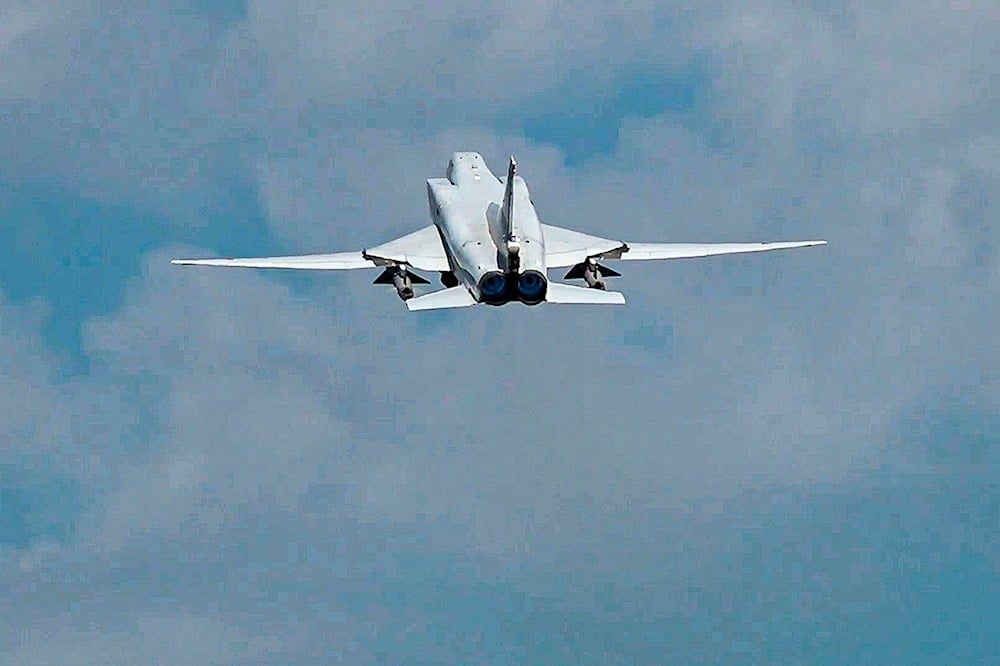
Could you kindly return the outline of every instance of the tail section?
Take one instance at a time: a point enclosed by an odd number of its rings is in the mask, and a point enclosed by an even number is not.
[[[469,307],[477,303],[465,286],[457,286],[423,295],[406,301],[407,308],[411,311],[418,311]]]
[[[513,206],[514,190],[514,182],[516,174],[516,161],[511,155],[509,166],[502,209],[502,215],[504,223],[506,251],[508,260],[508,268],[515,271],[519,268],[520,239],[515,223]]]
[[[619,292],[573,286],[549,281],[545,301],[549,303],[572,304],[625,304],[624,295]]]

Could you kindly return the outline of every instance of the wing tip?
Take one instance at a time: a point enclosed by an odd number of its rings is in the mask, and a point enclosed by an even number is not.
[[[820,240],[785,241],[770,241],[759,243],[760,246],[768,248],[780,249],[785,248],[790,249],[826,245],[828,241],[824,239]]]
[[[211,265],[215,262],[226,261],[234,261],[231,259],[223,259],[171,259],[170,262],[173,265]]]

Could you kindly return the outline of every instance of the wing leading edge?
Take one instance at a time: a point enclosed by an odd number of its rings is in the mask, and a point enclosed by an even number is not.
[[[376,267],[376,263],[366,258],[362,252],[347,252],[343,253],[269,257],[243,258],[193,259],[177,259],[171,260],[171,264],[180,265],[196,265],[226,267],[268,268],[316,270],[345,270]]]
[[[777,242],[765,243],[713,243],[703,244],[681,243],[629,243],[619,258],[624,261],[635,260],[658,260],[692,258],[731,254],[748,253],[824,245],[828,241],[822,240]]]
[[[452,269],[440,235],[434,224],[412,233],[364,251],[327,254],[298,255],[292,256],[207,259],[175,259],[170,263],[180,265],[317,270],[346,270],[368,268],[392,264],[404,264],[420,270],[445,272]]]
[[[593,236],[563,228],[542,224],[546,247],[546,261],[548,269],[575,266],[591,258],[618,259],[625,261],[681,259],[797,248],[824,245],[827,241],[819,240],[761,243],[630,243]]]

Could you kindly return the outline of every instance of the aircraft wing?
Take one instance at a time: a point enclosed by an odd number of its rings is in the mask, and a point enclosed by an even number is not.
[[[347,252],[346,253],[320,254],[270,257],[234,258],[202,259],[175,259],[170,262],[176,265],[195,265],[233,267],[297,269],[320,270],[343,270],[376,267],[375,263],[365,258],[362,252]]]
[[[624,261],[635,260],[655,260],[693,258],[720,255],[746,253],[824,245],[828,241],[822,240],[803,241],[759,243],[628,243],[619,256],[612,254],[607,258],[616,258]]]
[[[440,233],[435,225],[430,225],[417,231],[375,247],[365,250],[364,255],[382,263],[403,263],[420,270],[443,272],[450,271],[451,267]]]
[[[547,268],[557,268],[573,266],[585,261],[590,257],[599,256],[626,247],[623,242],[592,236],[580,232],[545,224],[541,224],[545,245],[545,256]]]
[[[324,270],[345,270],[376,267],[391,264],[404,264],[420,270],[445,272],[452,269],[439,233],[434,224],[415,232],[364,251],[352,252],[270,257],[202,259],[174,259],[171,264],[237,267]]]
[[[825,240],[760,243],[628,243],[594,236],[550,225],[543,224],[542,229],[546,247],[546,263],[548,268],[576,266],[590,258],[620,259],[625,261],[679,259],[807,247],[827,244]]]

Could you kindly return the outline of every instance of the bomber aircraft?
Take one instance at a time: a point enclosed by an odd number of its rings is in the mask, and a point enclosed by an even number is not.
[[[355,252],[255,258],[175,259],[172,264],[264,268],[331,270],[384,268],[373,284],[392,285],[411,311],[466,307],[477,304],[502,305],[509,303],[624,304],[624,294],[607,290],[606,278],[621,276],[602,262],[609,260],[648,260],[689,258],[824,245],[824,240],[760,243],[635,243],[598,237],[540,222],[524,179],[516,175],[516,162],[512,156],[505,179],[494,175],[477,152],[455,152],[447,166],[446,177],[426,180],[432,225],[383,244]],[[415,297],[414,285],[430,283],[415,271],[438,272],[444,289]],[[583,279],[585,288],[548,280],[548,269],[569,268],[563,279]]]

